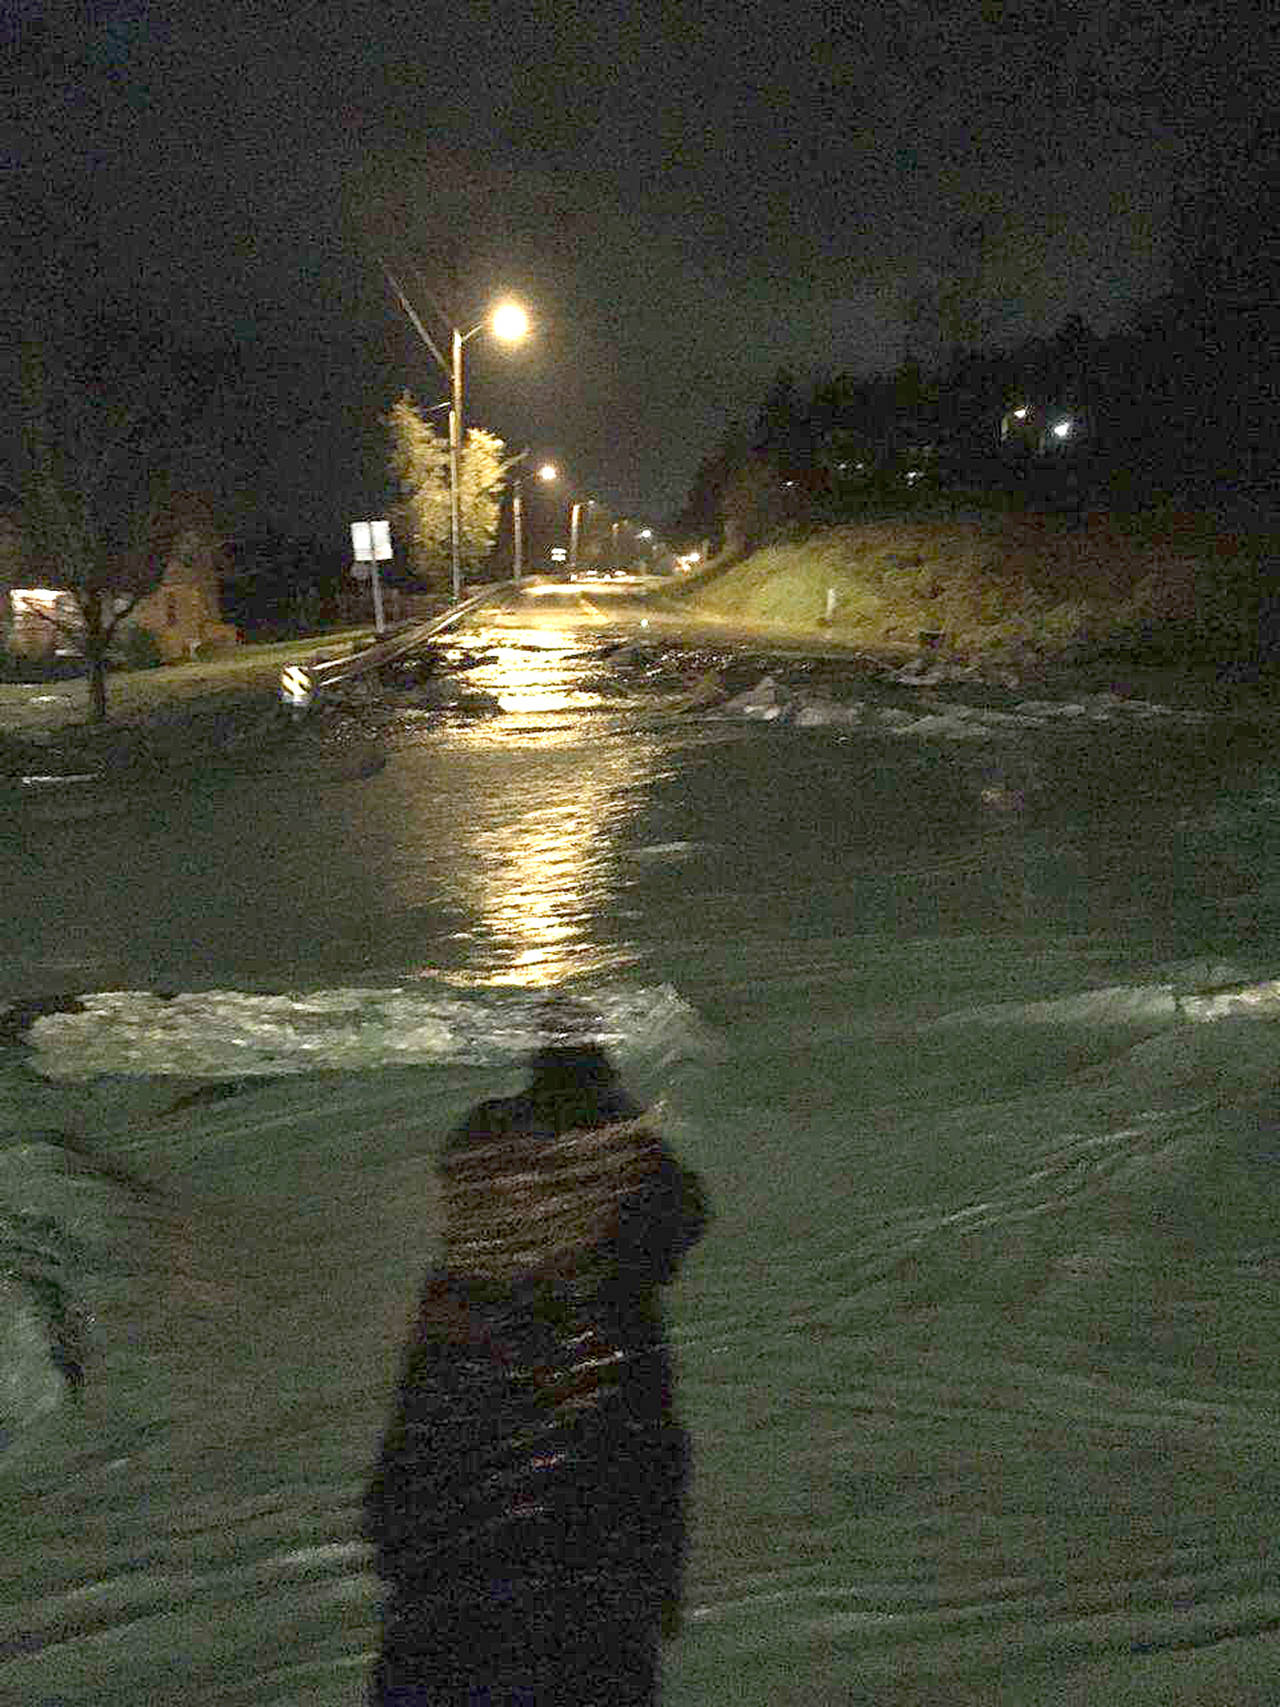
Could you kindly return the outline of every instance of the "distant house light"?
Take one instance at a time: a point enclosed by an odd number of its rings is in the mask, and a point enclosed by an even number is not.
[[[1027,406],[1023,405],[1015,408],[1012,412],[1014,420],[1024,420],[1027,416],[1029,411]]]
[[[15,614],[32,611],[41,611],[52,613],[61,604],[70,603],[70,596],[66,591],[43,588],[16,588],[11,591],[12,608]]]
[[[1054,423],[1052,430],[1053,435],[1060,440],[1068,437],[1073,429],[1073,422],[1067,417]]]

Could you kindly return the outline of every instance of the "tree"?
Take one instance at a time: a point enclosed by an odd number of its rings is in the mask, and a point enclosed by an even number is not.
[[[450,568],[450,539],[451,525],[448,442],[421,415],[407,390],[394,404],[386,421],[391,441],[390,468],[401,496],[395,518],[408,541],[408,555],[415,576],[425,584],[447,584]]]
[[[701,459],[695,471],[689,492],[680,510],[670,523],[670,530],[685,546],[715,553],[721,544],[723,523],[722,498],[728,483],[750,456],[748,436],[740,426],[731,425],[724,432],[715,450]]]
[[[401,495],[397,518],[409,541],[409,556],[416,577],[426,585],[447,585],[451,572],[452,524],[448,441],[419,411],[408,391],[393,406],[387,420],[391,443],[390,466]],[[476,568],[490,555],[497,535],[501,484],[505,471],[502,440],[481,428],[468,429],[460,456],[461,557],[465,567]]]
[[[479,427],[467,430],[460,460],[461,486],[462,554],[464,566],[480,567],[492,552],[497,536],[501,499],[501,488],[506,469],[503,459],[504,440]]]
[[[43,342],[29,337],[23,347],[23,465],[18,524],[24,570],[63,587],[75,606],[70,621],[52,614],[44,618],[82,647],[88,671],[91,719],[105,721],[107,710],[106,678],[108,655],[117,631],[139,601],[160,583],[177,518],[168,498],[166,477],[159,464],[159,442],[152,432],[158,402],[144,385],[137,394],[142,401],[131,404],[92,392],[65,369],[51,376]]]
[[[786,479],[772,459],[759,453],[745,459],[730,475],[721,492],[720,505],[723,528],[723,552],[735,556],[766,543],[787,522],[790,509]]]
[[[798,393],[794,374],[782,367],[762,402],[757,416],[753,451],[774,461],[782,469],[794,473],[810,466],[812,461],[812,431],[810,414]]]

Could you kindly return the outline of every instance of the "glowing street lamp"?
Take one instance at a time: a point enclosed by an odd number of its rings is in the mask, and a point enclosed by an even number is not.
[[[524,558],[523,493],[523,477],[518,473],[513,482],[513,579],[518,581],[522,577]],[[554,464],[548,462],[541,465],[537,471],[537,478],[545,484],[550,484],[558,478],[558,470]],[[527,449],[505,466],[512,467],[524,461],[529,454]]]
[[[450,423],[451,525],[453,596],[455,603],[461,598],[461,562],[460,453],[463,440],[463,344],[487,327],[503,342],[517,342],[527,335],[529,327],[528,317],[520,304],[506,300],[497,306],[486,320],[482,320],[464,334],[456,327],[452,329],[452,405]]]
[[[518,342],[528,335],[530,329],[528,315],[518,302],[507,300],[498,304],[489,317],[488,323],[495,336],[505,342]]]
[[[513,482],[513,579],[518,581],[522,578],[524,552],[523,507],[523,479],[518,473]],[[545,483],[553,482],[559,473],[553,464],[545,463],[538,469],[538,478]],[[522,462],[529,454],[527,449],[506,466],[514,466]]]
[[[451,404],[449,420],[451,507],[452,583],[454,602],[461,598],[461,547],[460,454],[463,438],[463,345],[486,328],[503,342],[518,342],[530,332],[528,315],[520,304],[509,298],[499,302],[488,316],[465,333],[455,326],[451,330],[451,359],[447,362],[389,269],[383,262],[383,271],[415,328],[434,357],[451,380]]]

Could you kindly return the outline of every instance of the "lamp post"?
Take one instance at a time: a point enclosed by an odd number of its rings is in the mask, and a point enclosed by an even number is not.
[[[389,269],[383,262],[383,271],[415,328],[439,365],[450,379],[451,398],[449,430],[452,587],[454,603],[461,599],[461,452],[463,440],[463,345],[487,327],[504,342],[519,342],[528,332],[528,315],[518,303],[508,300],[499,303],[490,314],[464,333],[457,326],[451,327],[451,358],[447,362]]]
[[[513,579],[518,581],[522,576],[524,539],[523,528],[523,478],[518,475],[513,484]],[[545,463],[538,469],[538,478],[544,482],[553,482],[558,476],[558,470],[553,464]],[[529,454],[526,449],[518,460],[522,460]]]
[[[581,514],[584,502],[580,500],[573,503],[571,513],[568,571],[570,580],[576,579],[579,542]]]

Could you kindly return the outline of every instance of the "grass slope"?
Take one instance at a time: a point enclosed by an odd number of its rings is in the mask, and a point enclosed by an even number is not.
[[[1210,515],[1170,512],[1132,517],[1089,515],[1076,527],[1066,518],[1028,514],[995,515],[964,520],[898,519],[841,526],[766,548],[686,591],[689,609],[726,619],[811,631],[821,624],[832,637],[859,643],[914,642],[922,631],[942,632],[948,651],[1032,651],[1050,654],[1139,638],[1209,648],[1222,657],[1252,652],[1257,639],[1260,594],[1277,564],[1277,537],[1222,533]],[[824,622],[830,588],[835,600],[830,624]]]

